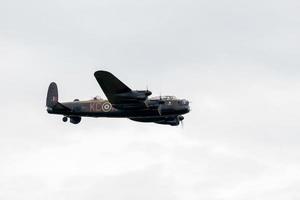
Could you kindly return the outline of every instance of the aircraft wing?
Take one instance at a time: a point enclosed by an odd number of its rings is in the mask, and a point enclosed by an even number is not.
[[[110,72],[104,71],[98,71],[94,73],[94,75],[96,79],[103,91],[110,103],[114,105],[128,105],[128,104],[132,105],[138,103],[137,101],[132,101],[135,99],[130,99],[127,97],[133,93],[131,89],[112,74]]]

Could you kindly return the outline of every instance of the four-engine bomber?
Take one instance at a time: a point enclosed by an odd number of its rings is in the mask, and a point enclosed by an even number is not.
[[[72,102],[68,102],[60,103],[58,100],[58,91],[56,83],[52,82],[49,87],[47,97],[46,104],[48,113],[63,115],[63,121],[67,122],[69,118],[71,123],[76,124],[80,123],[82,117],[99,117],[122,118],[128,118],[134,121],[143,122],[151,122],[175,126],[179,125],[184,119],[182,115],[190,112],[189,101],[182,99],[178,99],[172,96],[164,96],[149,98],[152,94],[152,92],[148,90],[132,90],[112,74],[106,71],[97,71],[94,75],[97,81],[102,89],[108,100],[106,100],[96,97],[87,101],[80,101],[76,99]]]

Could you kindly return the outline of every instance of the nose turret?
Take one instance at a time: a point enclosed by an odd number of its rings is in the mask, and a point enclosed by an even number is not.
[[[190,108],[189,101],[185,99],[183,99],[182,101],[181,99],[181,104],[182,110],[184,114],[190,112]]]
[[[190,111],[190,106],[188,105],[185,107],[186,113],[189,113]]]

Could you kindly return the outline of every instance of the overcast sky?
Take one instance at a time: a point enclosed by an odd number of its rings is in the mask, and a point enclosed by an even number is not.
[[[258,0],[246,1],[236,0],[186,1],[170,0],[96,0],[74,1],[0,0],[0,89],[1,93],[0,138],[0,199],[7,200],[41,199],[56,200],[106,199],[111,200],[200,200],[295,200],[300,198],[300,50],[300,2],[296,0]],[[186,115],[184,128],[139,123],[124,119],[86,118],[78,125],[63,123],[60,116],[46,114],[45,101],[48,86],[51,81],[57,81],[60,101],[71,101],[76,98],[85,100],[97,95],[104,96],[92,74],[99,69],[109,70],[132,88],[144,90],[148,86],[154,95],[169,94],[191,100],[192,112]]]

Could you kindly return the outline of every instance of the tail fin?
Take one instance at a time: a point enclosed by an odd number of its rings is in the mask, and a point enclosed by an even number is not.
[[[46,106],[49,108],[53,108],[58,102],[58,91],[57,86],[55,82],[52,82],[49,86],[47,95]]]

